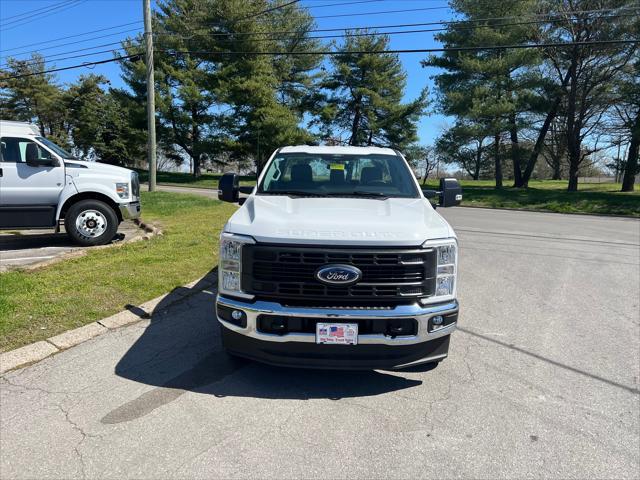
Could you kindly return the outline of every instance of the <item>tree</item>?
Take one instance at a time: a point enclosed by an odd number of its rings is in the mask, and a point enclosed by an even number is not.
[[[320,84],[327,94],[321,107],[318,121],[323,139],[344,138],[344,143],[351,145],[366,145],[389,146],[402,149],[417,140],[417,122],[427,106],[427,93],[425,89],[413,102],[403,103],[402,99],[406,82],[406,75],[397,54],[382,53],[389,48],[389,37],[385,35],[365,35],[363,36],[348,36],[338,48],[339,54],[331,58],[332,70]],[[359,30],[351,33],[363,34],[372,32]],[[381,53],[357,53],[361,51]]]
[[[629,61],[637,55],[638,49],[636,44],[621,44],[574,45],[570,47],[548,48],[545,55],[548,60],[550,73],[555,75],[556,81],[562,92],[562,99],[557,102],[564,102],[565,132],[566,137],[569,181],[568,191],[577,191],[579,171],[585,160],[600,149],[596,142],[586,140],[599,130],[606,113],[614,102],[614,85]],[[612,40],[633,39],[633,24],[640,25],[635,17],[621,15],[617,21],[613,21],[597,10],[603,8],[618,9],[622,15],[630,3],[624,0],[563,0],[548,3],[551,9],[562,21],[552,22],[543,34],[544,41],[550,43],[606,42]]]
[[[199,49],[196,41],[200,36],[190,35],[194,23],[202,23],[207,16],[208,3],[194,0],[161,0],[153,19],[158,38],[154,58],[156,86],[156,107],[158,114],[158,141],[165,153],[176,160],[186,157],[192,166],[192,172],[195,177],[200,176],[200,166],[209,151],[215,150],[217,135],[216,117],[213,110],[219,103],[214,84],[216,64],[203,60],[200,56],[190,54],[188,50]],[[146,95],[146,77],[144,63],[125,60],[121,64],[124,79],[137,100],[143,102]],[[127,40],[123,45],[129,55],[144,51],[142,38]]]
[[[125,167],[141,167],[146,160],[146,116],[141,104],[131,101],[130,97],[117,89],[110,89],[104,96],[102,102],[101,125],[93,144],[93,148],[97,159],[102,162]]]
[[[470,175],[474,180],[478,180],[482,172],[491,172],[491,159],[488,153],[489,143],[489,138],[484,128],[480,128],[475,124],[470,125],[462,123],[456,123],[453,127],[447,130],[436,142],[436,152],[439,158],[446,164],[454,164],[458,165]]]
[[[425,184],[431,172],[437,168],[438,160],[436,156],[434,147],[430,146],[425,146],[417,144],[413,144],[408,146],[403,150],[403,154],[409,163],[417,174],[418,178],[422,178],[422,183]]]
[[[107,84],[107,80],[104,76],[90,75],[86,76],[81,75],[77,82],[71,85],[64,93],[60,107],[66,111],[69,117],[69,128],[75,151],[80,158],[86,159],[95,154],[96,142],[100,137],[105,127],[106,93],[101,86]]]
[[[640,141],[640,60],[636,59],[634,63],[628,65],[623,71],[619,81],[616,86],[616,94],[617,100],[614,104],[614,108],[618,118],[618,122],[622,131],[627,132],[626,136],[629,142],[626,161],[624,163],[624,173],[621,192],[629,192],[634,190],[635,177],[640,171],[639,159]]]
[[[60,144],[69,146],[67,118],[67,113],[63,106],[63,90],[55,81],[55,77],[50,74],[44,73],[47,69],[44,58],[35,52],[29,60],[15,60],[11,58],[7,59],[8,69],[0,71],[0,116],[5,119],[30,122],[38,125],[41,135],[51,137]],[[19,78],[9,78],[15,76],[22,76]]]
[[[446,52],[439,56],[432,56],[423,62],[424,67],[438,67],[445,70],[435,76],[438,93],[438,107],[443,114],[455,116],[461,123],[473,126],[476,131],[483,131],[482,136],[493,138],[494,173],[497,187],[502,187],[503,155],[505,151],[503,143],[505,135],[509,140],[515,186],[522,186],[522,157],[524,152],[520,140],[520,130],[530,126],[531,114],[540,104],[537,89],[542,79],[534,68],[541,60],[539,53],[532,49],[512,49],[506,48],[462,52],[454,50]],[[473,47],[509,45],[525,43],[531,39],[533,30],[531,25],[515,25],[511,22],[501,22],[492,19],[508,16],[522,16],[531,13],[534,8],[534,0],[505,0],[498,2],[479,2],[471,0],[454,0],[451,5],[465,20],[450,24],[445,32],[436,36],[446,47]]]
[[[566,136],[563,128],[565,123],[562,117],[557,116],[551,123],[544,147],[541,153],[545,161],[552,170],[552,180],[558,180],[562,179],[566,163],[566,154],[567,150],[566,141]]]

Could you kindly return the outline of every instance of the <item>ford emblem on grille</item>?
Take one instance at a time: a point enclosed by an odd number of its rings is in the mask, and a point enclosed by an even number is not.
[[[359,281],[362,276],[361,270],[351,265],[343,265],[335,264],[333,265],[326,265],[318,269],[315,275],[318,280],[323,283],[333,285],[338,285],[345,286],[353,284]]]

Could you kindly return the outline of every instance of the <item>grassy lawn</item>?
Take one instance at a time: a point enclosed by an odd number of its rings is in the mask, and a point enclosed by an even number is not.
[[[628,215],[640,217],[640,191],[625,193],[620,192],[621,185],[612,183],[587,183],[579,184],[579,192],[566,192],[567,181],[539,180],[531,181],[528,189],[517,189],[506,187],[502,189],[494,189],[495,182],[486,180],[472,181],[462,181],[464,206],[475,206],[493,208],[507,208],[540,210],[563,213],[583,213]],[[437,188],[437,182],[426,182],[432,188]]]
[[[157,172],[156,180],[158,184],[187,187],[208,188],[218,188],[218,184],[221,174],[203,174],[196,179],[191,174],[175,172]],[[254,186],[256,182],[255,176],[240,176],[240,185],[245,186]],[[145,170],[138,170],[140,182],[148,182],[148,172]]]
[[[499,190],[494,188],[494,180],[462,180],[464,198],[463,205],[493,208],[506,208],[540,210],[563,213],[586,213],[628,215],[640,217],[640,191],[629,193],[619,193],[621,185],[612,183],[580,183],[578,192],[570,193],[566,191],[567,180],[531,180],[529,189],[515,189],[508,187]],[[158,183],[169,185],[186,186],[205,188],[217,188],[220,175],[204,174],[196,180],[190,174],[178,173],[158,172]],[[240,185],[255,185],[255,179],[249,176],[243,176]],[[437,188],[438,182],[434,180],[426,183],[431,188]],[[141,180],[146,181],[147,173],[140,170]],[[509,184],[508,179],[505,184]]]
[[[217,246],[219,233],[227,219],[236,209],[234,205],[196,196],[163,192],[142,192],[143,216],[145,221],[161,223],[165,236],[117,247],[90,251],[87,255],[29,272],[14,271],[0,274],[0,351],[6,351],[100,319],[123,310],[127,304],[137,305],[196,279],[211,270],[217,263]]]

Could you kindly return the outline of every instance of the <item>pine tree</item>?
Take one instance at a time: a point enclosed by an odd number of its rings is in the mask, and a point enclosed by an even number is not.
[[[445,114],[454,116],[467,125],[473,124],[476,131],[483,130],[485,136],[493,138],[494,171],[498,188],[502,186],[502,167],[503,137],[509,137],[514,182],[515,186],[525,186],[522,176],[522,164],[524,151],[520,139],[520,131],[530,124],[530,113],[541,103],[536,90],[543,81],[534,68],[542,59],[535,49],[505,49],[450,51],[438,56],[432,56],[423,62],[424,67],[438,67],[446,71],[435,76],[439,97],[439,111]],[[502,17],[521,17],[533,11],[534,0],[505,0],[498,2],[479,2],[471,0],[454,0],[451,5],[463,18],[462,22],[451,24],[445,32],[435,37],[447,47],[481,47],[487,45],[496,46],[526,43],[534,33],[533,25],[516,25],[512,22],[491,20]]]
[[[368,145],[389,146],[401,149],[417,140],[417,122],[427,106],[427,93],[424,89],[416,100],[406,103],[402,102],[406,81],[406,75],[397,54],[387,53],[357,53],[362,51],[373,52],[382,52],[389,49],[389,37],[385,35],[368,35],[364,36],[347,36],[338,49],[340,53],[331,59],[332,70],[320,85],[328,93],[321,105],[319,120],[322,136],[326,140],[333,140],[337,138],[350,145]],[[355,31],[354,33],[372,33],[367,31]]]

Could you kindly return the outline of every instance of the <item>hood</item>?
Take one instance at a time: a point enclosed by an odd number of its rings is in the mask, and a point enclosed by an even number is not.
[[[251,195],[246,202],[228,221],[224,231],[252,236],[257,242],[280,243],[361,245],[365,242],[370,245],[419,246],[429,239],[447,238],[455,235],[448,223],[436,212],[426,199],[389,198],[385,200],[357,198],[292,198],[285,196],[261,196]]]
[[[76,160],[64,160],[64,163],[67,168],[67,174],[75,177],[94,174],[106,175],[124,179],[124,181],[128,181],[131,177],[131,170],[125,168],[97,162],[91,162]]]

